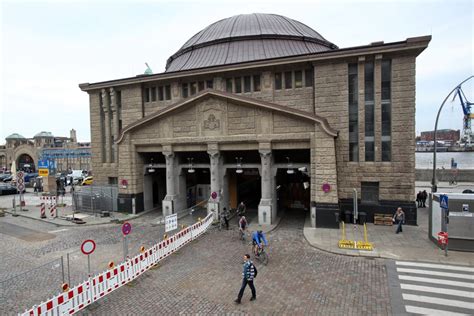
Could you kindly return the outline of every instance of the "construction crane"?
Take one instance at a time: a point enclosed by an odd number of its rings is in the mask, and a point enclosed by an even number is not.
[[[463,136],[461,142],[463,142],[467,148],[468,147],[473,146],[474,139],[474,135],[472,129],[472,120],[474,120],[474,113],[471,112],[471,107],[474,103],[469,102],[462,89],[460,85],[455,89],[457,90],[452,101],[454,101],[456,97],[459,97],[460,102],[463,109],[464,116],[463,121]]]

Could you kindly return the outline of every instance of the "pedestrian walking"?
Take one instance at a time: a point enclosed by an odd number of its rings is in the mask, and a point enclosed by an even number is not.
[[[398,207],[396,212],[392,220],[397,226],[396,234],[403,232],[402,227],[402,226],[405,222],[405,214],[401,207]]]
[[[239,204],[237,211],[238,211],[238,215],[240,216],[244,216],[246,211],[246,207],[243,201]]]
[[[416,196],[417,207],[419,207],[417,208],[421,207],[422,203],[422,191],[419,191]]]
[[[225,206],[223,209],[222,215],[225,222],[226,228],[228,231],[229,229],[229,213],[226,208]]]
[[[422,207],[425,208],[426,206],[426,202],[428,195],[425,189],[422,193]]]
[[[251,290],[252,294],[250,301],[252,301],[256,300],[256,290],[254,284],[254,279],[257,275],[257,270],[253,263],[250,259],[250,255],[245,253],[244,257],[243,272],[242,271],[243,278],[241,288],[238,294],[238,298],[235,301],[235,303],[240,304],[245,289],[247,285],[248,284]]]

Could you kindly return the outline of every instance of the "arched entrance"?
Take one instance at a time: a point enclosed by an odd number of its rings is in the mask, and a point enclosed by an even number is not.
[[[17,160],[17,166],[18,170],[24,171],[27,172],[35,172],[35,164],[33,158],[29,155],[25,153],[19,156]]]

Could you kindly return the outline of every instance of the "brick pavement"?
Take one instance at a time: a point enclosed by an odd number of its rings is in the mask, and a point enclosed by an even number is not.
[[[139,315],[166,314],[172,315],[193,313],[208,314],[234,313],[239,314],[267,314],[271,313],[299,315],[359,315],[366,314],[389,315],[391,311],[385,260],[348,257],[325,253],[312,248],[303,237],[304,214],[293,213],[284,217],[277,229],[268,234],[271,246],[269,250],[270,261],[267,267],[256,263],[259,269],[256,285],[258,298],[256,302],[249,302],[250,294],[249,290],[244,294],[243,305],[235,305],[233,301],[236,297],[241,281],[242,254],[250,251],[250,245],[243,245],[238,239],[237,230],[223,231],[212,230],[201,238],[164,261],[158,269],[149,271],[130,286],[126,286],[112,293],[83,312],[84,315],[117,315],[132,314]]]

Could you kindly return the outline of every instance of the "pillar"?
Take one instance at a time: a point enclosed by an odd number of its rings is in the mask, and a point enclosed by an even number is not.
[[[273,173],[272,172],[271,153],[271,149],[260,149],[259,151],[261,159],[261,199],[258,208],[258,214],[259,224],[271,224],[273,215],[272,210],[273,199],[272,180]]]
[[[116,94],[114,88],[110,88],[110,101],[111,99],[110,109],[112,113],[113,118],[112,127],[114,143],[115,141],[116,143],[120,135],[119,134],[119,117],[118,106],[116,98]],[[118,160],[118,151],[119,145],[114,145],[116,146],[113,146],[115,162]]]
[[[106,89],[102,89],[102,102],[103,110],[105,118],[104,120],[105,128],[105,162],[107,163],[111,162],[111,136],[110,115],[110,111],[109,97],[107,92]]]
[[[208,214],[212,212],[215,220],[219,220],[219,214],[221,193],[220,168],[221,164],[220,163],[220,155],[217,144],[208,144],[208,152],[210,159],[210,173],[211,191],[211,195],[208,201]],[[215,198],[213,198],[214,191],[216,194]]]
[[[162,203],[162,207],[163,217],[174,213],[174,201],[176,197],[175,188],[175,180],[176,176],[175,171],[175,156],[174,152],[170,151],[164,151],[163,154],[166,160],[166,191],[167,189],[166,195]]]

